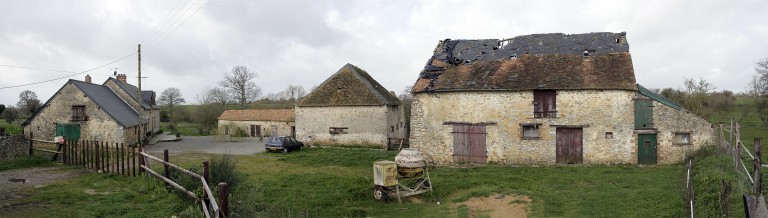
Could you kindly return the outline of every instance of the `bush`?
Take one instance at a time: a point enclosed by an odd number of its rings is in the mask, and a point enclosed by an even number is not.
[[[230,202],[231,217],[265,217],[264,211],[266,207],[263,198],[264,188],[261,184],[248,185],[244,185],[239,187],[233,191],[237,194],[232,195],[232,198]]]
[[[235,170],[236,166],[235,162],[228,153],[220,156],[215,156],[211,159],[211,163],[209,167],[211,175],[210,176],[210,181],[207,181],[213,186],[217,186],[221,182],[227,183],[230,190],[235,190],[238,180]]]

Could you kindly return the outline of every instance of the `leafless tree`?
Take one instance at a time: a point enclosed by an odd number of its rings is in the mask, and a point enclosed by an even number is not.
[[[202,95],[198,96],[198,101],[202,104],[219,104],[222,106],[226,106],[226,104],[230,102],[230,96],[228,92],[227,94],[227,91],[220,87],[215,87],[205,91]]]
[[[171,117],[172,121],[174,122],[178,121],[174,118],[173,113],[173,107],[182,103],[185,103],[185,99],[183,98],[181,93],[179,89],[174,87],[171,87],[166,89],[161,93],[161,95],[159,99],[159,104],[162,106],[167,106],[169,109],[169,117]]]
[[[230,73],[224,75],[224,80],[219,82],[220,86],[229,90],[234,96],[239,104],[243,106],[250,101],[256,100],[261,93],[261,90],[254,82],[250,81],[258,76],[256,72],[250,71],[247,67],[243,66],[234,66]]]
[[[708,116],[709,111],[706,110],[705,103],[707,102],[709,93],[716,88],[715,86],[702,78],[697,81],[693,79],[686,78],[684,83],[685,89],[685,100],[683,103],[688,110],[696,114],[703,116]]]
[[[22,91],[19,95],[19,101],[17,102],[17,106],[19,110],[20,110],[24,113],[32,114],[36,111],[40,104],[40,101],[37,96],[35,92],[28,90],[24,90],[26,91]]]
[[[756,73],[750,83],[750,93],[754,100],[754,106],[757,112],[759,117],[762,121],[765,126],[768,126],[768,58],[765,58],[758,61],[755,68]]]
[[[282,93],[285,95],[286,99],[290,101],[291,102],[295,102],[299,99],[305,96],[307,93],[303,86],[299,85],[295,86],[293,85],[289,85]]]

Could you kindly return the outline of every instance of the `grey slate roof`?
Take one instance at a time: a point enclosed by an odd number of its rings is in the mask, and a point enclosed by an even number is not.
[[[75,80],[69,80],[69,83],[71,83],[80,89],[104,111],[121,125],[125,127],[137,126],[138,122],[138,116],[135,110],[130,106],[114,92],[106,86],[88,83]]]
[[[110,77],[105,83],[111,80],[115,82],[119,87],[130,95],[135,101],[139,101],[138,94],[138,88],[135,86],[128,84],[122,82],[114,78]],[[143,100],[141,102],[143,110],[144,109],[153,109],[152,105],[149,104]],[[141,94],[144,95],[144,93]]]

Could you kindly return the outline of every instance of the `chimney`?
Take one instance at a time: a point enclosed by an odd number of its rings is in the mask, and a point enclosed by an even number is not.
[[[126,75],[124,74],[118,74],[116,79],[126,84],[127,84],[126,77]]]
[[[91,83],[91,79],[90,75],[86,75],[85,78],[85,82],[87,83]]]

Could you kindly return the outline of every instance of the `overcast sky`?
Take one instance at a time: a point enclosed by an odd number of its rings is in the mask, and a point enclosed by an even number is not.
[[[214,87],[234,65],[243,65],[258,73],[257,83],[265,94],[282,91],[288,85],[316,86],[348,62],[365,70],[389,90],[399,93],[414,82],[440,39],[458,39],[503,38],[540,33],[626,32],[638,84],[653,88],[681,87],[685,78],[702,78],[711,82],[719,89],[743,91],[754,72],[754,62],[768,56],[768,1],[548,1],[393,1],[334,1],[166,0],[62,1],[0,0],[0,87],[28,84],[66,76],[105,65],[101,68],[68,78],[81,80],[89,73],[95,83],[102,83],[115,71],[128,75],[130,84],[136,84],[137,55],[109,64],[135,52],[138,44],[142,44],[142,80],[142,89],[160,92],[169,87],[178,87],[189,103],[195,103],[197,95],[206,89]],[[15,105],[20,91],[33,90],[44,103],[66,82],[66,78],[49,82],[14,88],[0,88],[0,104]]]

